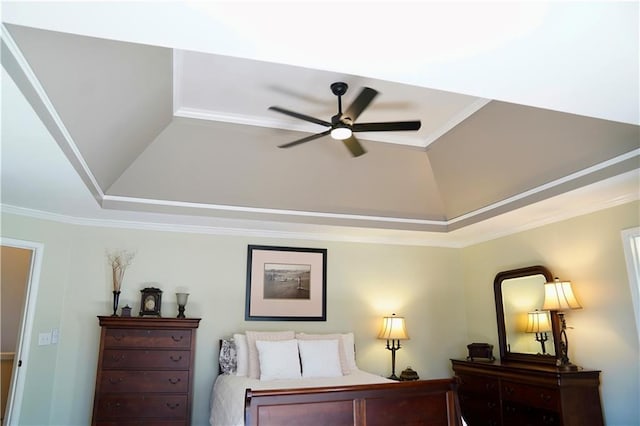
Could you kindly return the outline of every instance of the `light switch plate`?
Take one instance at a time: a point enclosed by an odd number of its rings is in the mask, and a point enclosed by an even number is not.
[[[46,332],[44,333],[39,333],[38,345],[50,345],[51,343],[52,333],[50,332]]]

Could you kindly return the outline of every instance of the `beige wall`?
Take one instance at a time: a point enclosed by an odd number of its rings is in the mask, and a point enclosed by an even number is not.
[[[1,342],[0,346],[1,360],[0,383],[0,416],[4,420],[6,406],[12,378],[14,360],[18,342],[18,336],[23,309],[27,284],[31,268],[31,250],[1,245],[0,250],[1,271],[0,286]]]
[[[164,316],[176,316],[175,289],[186,287],[191,294],[186,311],[187,315],[202,318],[197,341],[194,423],[206,425],[211,387],[216,374],[216,340],[237,330],[290,328],[303,331],[355,331],[359,367],[380,374],[389,374],[390,354],[376,338],[381,316],[394,312],[405,316],[411,338],[397,354],[398,371],[410,365],[425,379],[450,376],[449,358],[465,356],[467,344],[474,341],[497,343],[492,281],[498,271],[534,264],[547,265],[555,275],[572,280],[585,308],[569,315],[573,362],[603,371],[603,399],[608,425],[615,426],[638,424],[638,351],[620,236],[621,229],[638,225],[638,203],[633,203],[463,249],[252,238],[78,226],[7,215],[3,216],[2,236],[44,243],[45,248],[34,333],[56,327],[60,329],[59,345],[32,347],[21,424],[87,425],[91,415],[99,334],[96,315],[110,315],[112,295],[104,250],[118,248],[138,252],[125,277],[121,302],[139,310],[139,289],[152,283],[164,290],[162,311]],[[246,253],[248,244],[328,248],[328,305],[326,322],[244,322]]]
[[[27,280],[29,276],[31,263],[31,250],[5,246],[0,246],[1,274],[0,282],[1,318],[1,337],[0,352],[15,352],[17,343],[18,333],[27,284]]]
[[[492,283],[497,272],[537,264],[547,266],[553,274],[563,280],[570,280],[584,309],[565,313],[569,328],[570,358],[572,362],[586,368],[602,370],[601,387],[606,420],[609,426],[640,425],[640,413],[638,408],[640,397],[640,355],[621,236],[621,231],[639,225],[639,204],[635,202],[469,247],[462,250],[465,273],[465,294],[468,331],[470,340],[492,342],[497,347],[497,333]]]
[[[303,331],[354,331],[356,336],[357,360],[361,368],[383,375],[390,374],[390,352],[384,348],[384,342],[376,339],[382,316],[395,312],[405,316],[411,338],[397,354],[398,371],[410,365],[423,377],[450,377],[449,356],[462,354],[467,341],[464,313],[462,275],[459,271],[460,253],[457,249],[251,238],[76,226],[6,215],[2,218],[4,236],[44,242],[44,259],[34,334],[58,326],[61,331],[59,345],[40,346],[32,342],[27,390],[21,415],[21,424],[86,425],[90,420],[93,398],[99,334],[97,315],[111,314],[111,285],[105,250],[114,248],[131,250],[137,253],[125,276],[121,298],[121,306],[128,303],[136,313],[139,308],[139,290],[151,283],[164,291],[162,313],[166,316],[176,316],[175,293],[177,288],[186,288],[191,295],[186,308],[186,315],[203,318],[197,335],[195,392],[193,417],[195,426],[207,424],[211,388],[217,371],[216,352],[218,339],[239,330],[256,329],[293,329]],[[312,247],[328,248],[327,322],[244,322],[247,244]]]

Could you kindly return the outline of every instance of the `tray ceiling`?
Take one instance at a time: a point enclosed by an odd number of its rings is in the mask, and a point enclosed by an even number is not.
[[[505,101],[497,97],[474,96],[406,82],[222,54],[41,29],[6,23],[3,29],[3,67],[25,97],[103,211],[132,211],[279,222],[329,226],[448,233],[571,191],[638,171],[639,126],[636,118],[605,119],[601,115],[570,112]],[[354,159],[340,142],[327,137],[284,150],[276,146],[325,129],[267,110],[272,104],[326,120],[337,112],[336,99],[328,87],[335,80],[350,84],[342,105],[348,105],[363,86],[372,87],[381,93],[357,121],[362,122],[420,119],[423,127],[417,132],[360,133],[359,137],[368,154]],[[556,91],[556,85],[538,87],[538,91]],[[625,199],[637,198],[637,187],[632,189]],[[14,188],[2,189],[10,197]]]

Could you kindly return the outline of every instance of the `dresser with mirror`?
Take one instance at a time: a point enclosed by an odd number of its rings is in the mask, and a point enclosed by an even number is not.
[[[542,266],[533,266],[497,273],[494,282],[494,288],[500,360],[476,359],[452,360],[452,367],[459,384],[459,399],[463,417],[469,426],[551,425],[566,426],[604,426],[599,389],[600,371],[581,368],[564,368],[559,361],[562,350],[561,325],[557,311],[542,311],[545,283],[553,281],[553,277],[548,269]]]

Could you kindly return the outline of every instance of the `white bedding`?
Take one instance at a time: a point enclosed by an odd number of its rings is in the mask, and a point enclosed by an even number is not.
[[[276,389],[331,386],[382,383],[398,383],[386,378],[359,370],[355,370],[345,376],[326,378],[314,378],[290,380],[279,380],[263,381],[235,375],[219,375],[215,382],[212,390],[210,424],[214,426],[244,426],[244,404],[245,390],[249,388],[254,390],[261,389]]]

